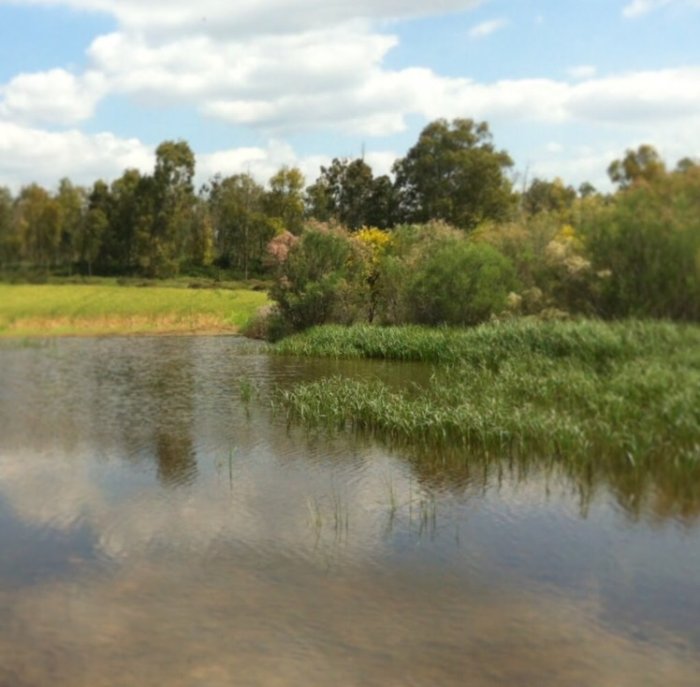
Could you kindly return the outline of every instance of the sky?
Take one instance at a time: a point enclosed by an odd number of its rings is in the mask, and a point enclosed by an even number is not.
[[[575,187],[586,180],[606,190],[608,163],[644,142],[655,146],[671,166],[680,158],[700,156],[700,0],[336,0],[0,0],[0,184],[15,190],[33,181],[54,189],[63,176],[87,186],[99,178],[111,181],[128,168],[152,171],[156,146],[164,140],[186,140],[197,155],[197,179],[201,184],[215,174],[250,173],[263,183],[283,165],[300,167],[311,184],[332,157],[364,157],[377,174],[388,173],[394,160],[405,155],[427,123],[438,118],[467,118],[488,122],[495,146],[511,154],[515,185],[558,177]]]

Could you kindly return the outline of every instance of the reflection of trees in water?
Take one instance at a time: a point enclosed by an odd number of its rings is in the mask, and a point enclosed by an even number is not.
[[[157,461],[157,472],[160,482],[165,486],[174,486],[193,482],[197,475],[197,462],[192,439],[188,431],[190,427],[184,427],[178,432],[167,432],[160,429],[156,430],[155,447],[155,457]]]
[[[191,483],[197,478],[197,460],[192,437],[194,413],[194,376],[190,346],[180,346],[170,355],[165,354],[155,360],[146,380],[147,389],[151,399],[152,415],[150,419],[153,456],[157,463],[157,474],[161,484],[168,487]]]
[[[155,337],[142,339],[116,339],[102,343],[100,349],[87,351],[71,360],[78,370],[88,363],[91,374],[75,374],[78,378],[87,380],[82,398],[87,399],[83,410],[79,415],[83,426],[89,427],[100,447],[115,446],[120,456],[128,462],[156,461],[158,479],[166,486],[190,483],[196,479],[197,463],[193,437],[195,373],[193,357],[196,353],[196,342],[186,338]]]
[[[576,462],[553,456],[543,456],[535,452],[525,455],[503,453],[465,448],[390,445],[391,452],[409,463],[417,483],[429,491],[450,492],[460,496],[466,492],[481,493],[504,484],[540,483],[543,490],[567,490],[578,503],[581,516],[586,517],[593,499],[604,492],[609,493],[630,518],[673,519],[689,524],[700,520],[700,462],[695,470],[677,467],[673,461],[658,460],[651,466],[636,466],[626,460],[612,460],[593,455],[589,460]]]

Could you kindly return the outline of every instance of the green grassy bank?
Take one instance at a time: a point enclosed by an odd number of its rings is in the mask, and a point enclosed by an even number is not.
[[[416,445],[470,448],[471,453],[564,462],[581,473],[623,468],[627,473],[656,472],[659,465],[673,465],[677,475],[691,476],[700,490],[700,327],[656,322],[532,322],[521,320],[463,330],[418,328],[322,327],[280,342],[274,350],[280,354],[410,360],[436,364],[429,386],[399,392],[375,380],[359,381],[336,377],[299,385],[280,392],[279,400],[291,419],[310,425],[368,431],[390,441]]]
[[[237,290],[195,289],[155,286],[142,287],[103,283],[99,284],[33,285],[0,284],[0,336],[107,335],[161,333],[235,332],[244,325],[257,309],[267,302],[266,293],[242,289]]]

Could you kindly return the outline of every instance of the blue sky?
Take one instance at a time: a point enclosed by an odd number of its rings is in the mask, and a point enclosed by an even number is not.
[[[383,173],[415,142],[422,127],[434,118],[468,117],[489,122],[497,146],[510,152],[518,180],[559,176],[576,186],[586,179],[605,188],[607,164],[630,147],[651,142],[672,165],[682,156],[700,157],[700,0],[582,0],[578,2],[494,0],[434,0],[430,11],[423,0],[356,0],[352,3],[309,0],[198,0],[0,0],[0,183],[15,189],[34,180],[53,188],[64,175],[80,183],[117,177],[125,167],[152,168],[154,148],[164,139],[186,139],[197,154],[200,182],[213,174],[249,171],[263,182],[282,165],[298,165],[312,182],[320,166],[335,156],[357,156],[363,150],[377,173]]]

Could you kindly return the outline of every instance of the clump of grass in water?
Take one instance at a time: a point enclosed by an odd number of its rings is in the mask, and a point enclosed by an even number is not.
[[[350,519],[348,506],[344,502],[341,494],[332,484],[330,495],[330,513],[328,521],[333,523],[333,529],[336,541],[340,541],[348,536]],[[320,538],[321,532],[325,524],[324,512],[321,501],[316,498],[308,497],[306,501],[310,524],[314,527],[317,539]]]
[[[229,487],[233,492],[233,463],[234,457],[238,450],[236,447],[232,447],[228,453],[227,461],[228,475]],[[223,459],[219,459],[216,464],[218,472],[222,472],[224,465]]]
[[[280,345],[277,352],[417,360],[438,363],[431,381],[420,395],[392,390],[383,383],[338,377],[300,384],[278,393],[277,400],[291,419],[310,426],[366,431],[390,442],[416,446],[463,447],[466,454],[499,455],[526,461],[533,456],[565,465],[568,472],[589,483],[603,475],[617,483],[655,480],[657,484],[700,484],[700,327],[636,321],[610,324],[597,322],[547,323],[515,322],[463,330],[407,328],[337,327],[319,328]]]
[[[423,395],[418,397],[392,390],[383,383],[360,381],[336,377],[299,385],[280,393],[279,399],[291,418],[312,426],[325,426],[365,430],[398,441],[456,445],[518,454],[535,448],[539,453],[583,459],[595,452],[600,456],[616,456],[640,465],[671,453],[675,461],[697,464],[700,432],[700,375],[676,376],[665,370],[640,369],[635,365],[626,365],[614,375],[603,377],[570,368],[542,370],[543,366],[532,362],[527,365],[504,364],[499,371],[452,368],[448,379],[441,375],[434,377]]]
[[[239,390],[242,402],[246,407],[249,405],[255,391],[255,386],[248,377],[242,377],[239,381]]]

